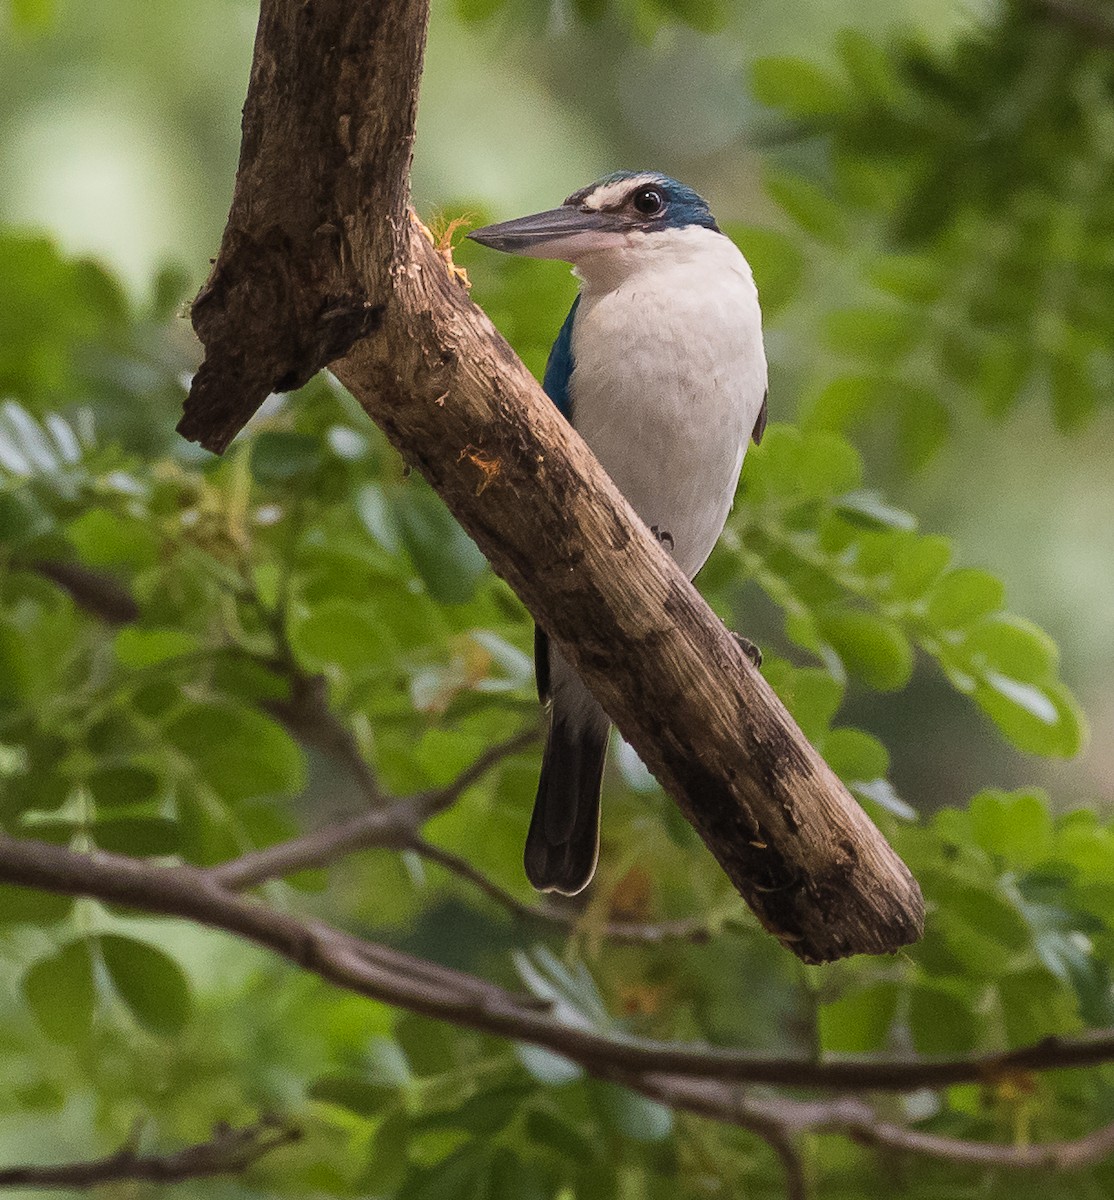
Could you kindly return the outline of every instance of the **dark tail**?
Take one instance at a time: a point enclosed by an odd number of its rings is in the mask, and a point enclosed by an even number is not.
[[[572,896],[585,888],[594,874],[599,848],[600,793],[610,726],[600,709],[599,719],[571,720],[553,707],[533,814],[525,847],[525,871],[531,883],[538,889]]]

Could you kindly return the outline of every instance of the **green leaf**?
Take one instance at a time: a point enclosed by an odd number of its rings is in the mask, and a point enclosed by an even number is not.
[[[28,924],[33,925],[48,925],[64,920],[72,911],[74,898],[11,885],[0,885],[0,925]]]
[[[833,730],[824,737],[822,743],[823,756],[835,772],[845,781],[869,781],[883,778],[889,771],[889,755],[882,743],[872,735],[856,729],[842,728]]]
[[[109,820],[99,820],[91,827],[91,834],[98,847],[104,850],[139,857],[172,855],[178,848],[180,840],[177,822],[168,817],[147,817],[131,817]]]
[[[1035,791],[1006,792],[990,789],[982,791],[971,800],[969,808],[970,827],[977,843],[989,854],[999,856],[1015,867],[1029,868],[1047,857],[1052,845],[1052,822],[1047,797],[1044,793]]]
[[[619,1134],[639,1142],[658,1142],[668,1137],[674,1127],[671,1110],[627,1088],[614,1084],[592,1081],[589,1085],[589,1093],[594,1106],[600,1114],[605,1124]]]
[[[54,530],[56,523],[55,517],[29,490],[21,488],[17,491],[0,491],[0,544],[15,548],[31,543]]]
[[[1063,685],[1053,682],[1039,686],[1020,683],[992,671],[975,686],[974,695],[976,701],[1014,745],[1029,752],[1046,756],[1071,757],[1079,753],[1086,741],[1085,720],[1074,699]]]
[[[162,951],[144,942],[120,935],[108,934],[98,938],[100,951],[109,977],[117,993],[140,1025],[157,1036],[171,1037],[181,1032],[189,1016],[191,1004],[188,983],[182,970],[176,962]]]
[[[519,1082],[500,1084],[475,1093],[457,1107],[434,1113],[420,1122],[422,1126],[449,1126],[466,1130],[479,1137],[489,1137],[501,1130],[517,1116],[527,1100],[536,1090],[532,1084]]]
[[[725,0],[655,0],[661,7],[692,28],[706,34],[716,33],[723,28],[727,18],[728,8]]]
[[[753,272],[761,300],[762,313],[765,320],[769,321],[792,302],[798,294],[805,275],[806,258],[794,240],[782,233],[758,227],[731,224],[724,231],[742,250]]]
[[[887,504],[878,492],[871,490],[859,490],[840,497],[835,507],[835,511],[853,523],[869,529],[896,529],[912,531],[916,529],[916,519],[912,514]]]
[[[304,786],[305,770],[303,755],[288,733],[272,720],[249,708],[217,703],[191,704],[170,722],[165,731],[166,739],[188,759],[194,771],[225,800],[234,802],[258,796],[295,793]]]
[[[374,482],[369,482],[360,488],[356,496],[356,510],[365,529],[380,546],[391,554],[398,554],[402,548],[402,536],[395,513],[382,486]]]
[[[892,691],[905,686],[911,677],[913,668],[913,650],[906,636],[896,624],[865,610],[843,608],[828,611],[820,617],[819,626],[822,637],[831,645],[849,671],[869,686],[880,691]]]
[[[30,32],[40,32],[48,28],[54,21],[56,13],[56,0],[10,0],[10,9],[15,27]]]
[[[490,1179],[486,1200],[552,1200],[553,1192],[545,1183],[541,1177],[536,1163],[522,1158],[506,1146],[499,1146],[494,1153],[490,1170]]]
[[[1085,424],[1093,415],[1097,407],[1098,399],[1095,381],[1087,355],[1062,351],[1051,357],[1049,365],[1049,382],[1053,412],[1057,425],[1061,431],[1070,432]]]
[[[123,628],[116,636],[114,646],[117,659],[122,666],[132,669],[139,669],[184,656],[197,648],[197,641],[191,634],[178,629],[146,629],[135,627]]]
[[[900,103],[901,95],[896,76],[900,59],[889,52],[887,40],[876,40],[859,28],[844,28],[838,33],[835,43],[839,57],[856,94],[864,100],[871,102],[872,110],[875,105],[890,107]]]
[[[845,90],[836,79],[818,66],[805,60],[787,57],[767,57],[756,59],[751,70],[752,90],[756,98],[767,106],[780,109],[795,119],[828,115],[840,112],[846,105]]]
[[[397,1089],[385,1084],[374,1082],[362,1075],[349,1073],[323,1076],[313,1082],[306,1093],[312,1099],[339,1106],[366,1118],[378,1116],[383,1110],[397,1101],[399,1094]]]
[[[851,308],[829,312],[824,321],[826,342],[831,348],[852,356],[869,360],[873,364],[889,362],[910,348],[921,329],[915,315],[902,308]]]
[[[1038,683],[1053,675],[1058,667],[1058,653],[1056,645],[1046,633],[1028,621],[1008,613],[997,613],[978,621],[969,628],[962,644],[966,653],[984,669],[988,667],[1013,680],[1025,683]]]
[[[561,1158],[578,1165],[589,1163],[598,1157],[597,1147],[568,1122],[543,1110],[532,1110],[526,1118],[526,1131],[533,1142],[550,1150]]]
[[[37,1022],[48,1037],[58,1042],[76,1044],[86,1039],[91,1032],[95,1002],[95,991],[89,943],[83,938],[70,942],[55,954],[32,965],[23,977],[22,988],[24,996]]]
[[[455,0],[455,9],[463,23],[478,23],[488,20],[503,8],[508,0]]]
[[[461,604],[472,599],[478,582],[486,568],[486,559],[438,498],[427,488],[415,486],[401,489],[394,497],[394,509],[403,543],[432,598],[443,604]]]
[[[946,276],[939,262],[929,255],[909,254],[880,256],[871,266],[868,273],[871,284],[899,299],[920,304],[928,304],[935,300],[947,286]]]
[[[977,619],[1002,608],[1004,601],[1004,587],[1000,580],[985,571],[973,568],[959,568],[950,571],[940,579],[929,594],[927,612],[928,619],[934,626],[944,629],[962,629]]]
[[[921,537],[904,539],[895,546],[891,565],[892,575],[892,590],[895,598],[902,600],[913,600],[921,597],[948,566],[951,556],[951,546],[947,538],[931,535]]]
[[[763,673],[810,740],[819,742],[823,738],[843,698],[844,688],[830,673],[818,668],[792,668],[788,662],[770,658],[763,663]]]
[[[910,389],[911,394],[899,410],[899,441],[902,464],[907,471],[918,471],[925,467],[945,445],[951,429],[951,414],[944,403],[925,389]]]
[[[766,192],[783,210],[806,231],[821,241],[837,245],[842,244],[846,237],[846,223],[843,208],[813,184],[795,176],[767,171],[765,179]]]
[[[151,286],[150,313],[152,319],[158,322],[165,322],[176,316],[190,298],[191,290],[195,290],[189,273],[183,266],[175,264],[164,264],[158,271]]]
[[[460,1148],[430,1169],[412,1173],[397,1194],[396,1200],[468,1200],[486,1200],[491,1147],[479,1141],[475,1141]]]
[[[1005,976],[997,982],[1000,1010],[1009,1048],[1030,1045],[1047,1037],[1073,1032],[1079,1021],[1074,1015],[1070,995],[1061,991],[1053,977],[1045,970],[1035,969]]]
[[[322,448],[318,438],[304,434],[282,431],[265,431],[255,436],[251,444],[251,472],[257,482],[267,485],[287,484],[301,476],[310,474],[320,466],[322,459]]]
[[[877,983],[851,991],[832,1002],[821,1006],[819,1014],[819,1031],[823,1049],[828,1052],[865,1053],[877,1050],[883,1047],[895,1016],[899,991],[894,983]]]
[[[119,515],[100,508],[88,508],[66,526],[66,535],[84,562],[93,567],[141,570],[154,566],[158,561],[160,549],[155,529],[145,521]]]
[[[855,426],[869,413],[887,401],[892,393],[892,382],[885,378],[862,375],[842,375],[829,382],[807,406],[802,415],[806,428],[844,431]]]
[[[346,600],[332,600],[320,604],[294,626],[291,632],[292,641],[300,657],[310,669],[316,670],[336,665],[351,675],[379,668],[392,659],[393,643],[381,627],[375,611],[370,605],[362,605]]]
[[[152,799],[157,795],[160,784],[159,776],[148,768],[136,765],[104,766],[93,772],[86,780],[86,785],[98,808],[117,808],[140,804]]]
[[[943,985],[919,984],[912,991],[909,1008],[909,1024],[915,1049],[919,1054],[944,1056],[970,1053],[978,1046],[980,1037],[980,1024],[968,998]]]
[[[801,438],[796,464],[796,494],[809,498],[826,498],[848,492],[857,486],[862,476],[862,460],[856,449],[841,436],[823,431],[812,431]]]
[[[544,1048],[523,1043],[516,1043],[514,1048],[516,1056],[532,1077],[544,1084],[551,1086],[561,1086],[582,1077],[584,1073],[580,1065]]]
[[[395,1111],[382,1120],[375,1134],[365,1168],[357,1180],[356,1186],[359,1192],[371,1196],[394,1195],[412,1170],[408,1156],[409,1140],[409,1119],[404,1111]]]

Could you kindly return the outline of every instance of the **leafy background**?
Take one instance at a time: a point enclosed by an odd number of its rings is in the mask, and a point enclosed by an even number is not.
[[[926,940],[892,959],[803,969],[761,933],[664,795],[621,748],[608,775],[602,870],[578,929],[561,935],[526,929],[463,882],[412,856],[378,852],[269,888],[269,899],[509,983],[553,990],[600,1027],[796,1054],[989,1051],[1112,1023],[1114,635],[1110,377],[1114,297],[1114,28],[1075,26],[1035,0],[1006,3],[709,3],[702,0],[462,0],[435,4],[414,183],[422,213],[500,218],[542,207],[616,165],[657,165],[700,187],[753,264],[765,305],[774,425],[748,462],[730,526],[699,584],[724,619],[763,645],[766,675],[921,879],[931,907]],[[358,809],[364,800],[342,763],[289,716],[293,684],[321,674],[331,707],[392,795],[443,785],[487,746],[534,721],[528,616],[441,507],[329,376],[268,407],[221,462],[172,434],[197,349],[181,312],[216,245],[230,192],[255,9],[241,0],[75,3],[11,0],[0,58],[7,109],[0,140],[0,813],[4,832],[209,865]],[[242,1179],[181,1186],[196,1195],[619,1197],[781,1195],[780,1165],[765,1144],[585,1079],[567,1063],[345,997],[214,934],[5,887],[0,902],[0,1160],[58,1161],[116,1149],[142,1117],[163,1141],[204,1139],[214,1122],[283,1112],[307,1129],[305,1142],[267,1157]],[[894,1116],[959,1136],[1015,1141],[1076,1135],[1114,1117],[1114,1078],[1106,1068],[947,1089],[894,1102]],[[1114,1169],[1018,1178],[979,1168],[886,1160],[833,1136],[811,1139],[808,1166],[821,1196],[1109,1195]],[[525,901],[519,858],[538,761],[534,750],[512,758],[427,831]],[[474,294],[538,373],[575,286],[561,265],[506,260],[463,245]],[[715,932],[715,946],[614,947],[599,935],[608,915],[650,920],[697,915]]]

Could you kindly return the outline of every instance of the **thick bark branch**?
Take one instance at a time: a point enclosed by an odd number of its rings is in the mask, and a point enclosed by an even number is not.
[[[256,943],[337,986],[401,1008],[475,1030],[540,1045],[583,1065],[589,1072],[610,1078],[649,1074],[710,1080],[854,1091],[904,1091],[994,1080],[1022,1072],[1089,1066],[1114,1061],[1114,1030],[1072,1040],[1052,1038],[1010,1052],[957,1059],[845,1059],[818,1063],[604,1035],[586,1027],[563,1024],[549,1013],[547,1004],[472,976],[348,934],[315,920],[303,920],[245,899],[219,885],[208,871],[192,867],[163,867],[107,852],[81,853],[43,842],[0,836],[0,881],[62,894],[89,896],[152,914],[182,917]]]
[[[907,869],[803,735],[727,631],[643,526],[578,436],[571,430],[406,210],[408,159],[426,16],[425,0],[263,0],[235,196],[217,264],[194,306],[194,324],[207,350],[179,429],[212,449],[221,451],[271,389],[288,389],[342,354],[334,370],[409,462],[416,464],[542,625],[560,644],[626,737],[681,807],[764,926],[807,962],[891,951],[920,937],[923,899]]]
[[[165,1154],[141,1154],[131,1146],[98,1160],[49,1165],[30,1165],[0,1169],[0,1187],[59,1189],[64,1188],[81,1189],[128,1181],[167,1183],[239,1173],[273,1150],[300,1140],[301,1132],[269,1120],[242,1129],[218,1127],[209,1141]]]

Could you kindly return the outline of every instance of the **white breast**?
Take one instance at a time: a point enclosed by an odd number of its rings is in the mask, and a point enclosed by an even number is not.
[[[767,389],[758,299],[749,266],[729,239],[706,228],[692,228],[631,235],[629,248],[583,259],[576,270],[584,285],[571,339],[575,367],[569,383],[574,424],[645,523],[670,533],[677,563],[692,577],[704,563],[721,532],[732,503],[745,451]]]

